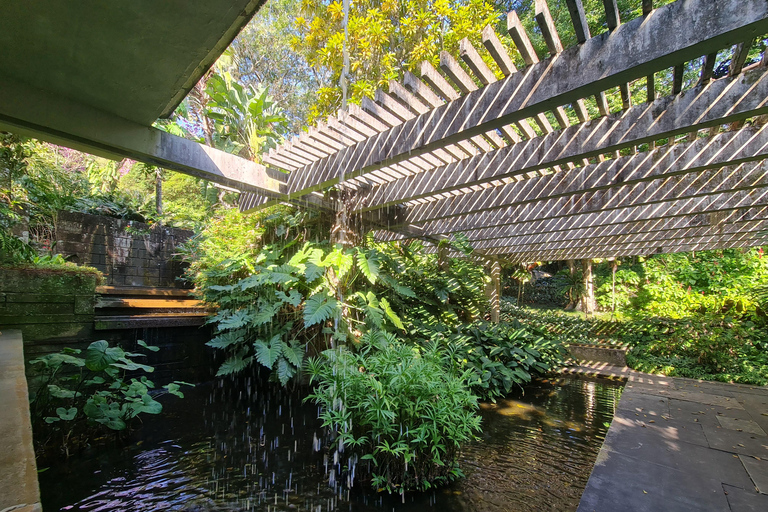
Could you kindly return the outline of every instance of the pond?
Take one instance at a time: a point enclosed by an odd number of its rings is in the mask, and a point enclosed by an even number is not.
[[[162,417],[149,417],[122,447],[90,449],[65,461],[57,461],[39,475],[44,510],[131,511],[314,511],[405,511],[429,509],[444,511],[575,510],[618,402],[622,384],[569,377],[538,381],[503,401],[482,404],[483,432],[480,439],[464,448],[460,463],[467,477],[448,486],[423,493],[407,493],[403,496],[378,493],[358,483],[349,490],[333,464],[333,457],[324,447],[328,441],[319,423],[317,406],[302,402],[300,392],[277,391],[270,386],[247,384],[236,387],[220,382],[196,387],[182,400],[163,396],[165,411]]]

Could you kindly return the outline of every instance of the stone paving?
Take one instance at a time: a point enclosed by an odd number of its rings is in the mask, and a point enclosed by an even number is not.
[[[605,376],[627,380],[626,387],[578,508],[578,512],[683,511],[768,511],[768,388],[709,382],[644,374],[623,368],[598,363],[584,367],[569,368],[569,373]]]
[[[23,345],[21,332],[17,330],[4,330],[0,335],[0,412],[0,512],[41,512],[36,466],[32,440],[27,384],[24,371]]]

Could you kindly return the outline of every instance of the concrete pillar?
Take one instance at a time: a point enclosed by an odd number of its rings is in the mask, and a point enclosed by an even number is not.
[[[492,322],[497,323],[500,321],[500,308],[501,286],[501,263],[496,259],[491,261],[489,275],[491,279],[485,288],[486,296],[490,303],[490,317]]]
[[[592,271],[592,259],[583,259],[582,264],[583,294],[582,295],[582,309],[587,317],[594,314],[595,306],[594,283]]]

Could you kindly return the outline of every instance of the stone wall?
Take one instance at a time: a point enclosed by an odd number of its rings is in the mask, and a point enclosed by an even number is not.
[[[0,268],[0,329],[20,329],[26,343],[47,340],[89,339],[93,336],[95,293],[97,282],[97,275],[89,273],[77,273],[47,270],[38,270],[4,269]]]
[[[201,381],[212,377],[212,350],[204,345],[212,337],[211,326],[106,330],[95,331],[94,327],[97,275],[88,273],[44,270],[8,269],[0,268],[0,332],[15,329],[21,330],[24,341],[24,356],[26,361],[70,347],[83,350],[94,340],[105,339],[130,351],[140,351],[136,341],[140,339],[160,347],[160,351],[148,354],[147,358],[140,361],[156,367],[153,377],[158,383],[174,380]],[[33,375],[34,369],[28,365],[27,371],[29,378]]]
[[[105,285],[122,286],[181,287],[177,278],[183,274],[183,264],[173,256],[178,245],[193,235],[191,231],[100,216],[61,211],[58,216],[56,228],[57,241],[54,251],[79,264],[95,267],[103,273]]]

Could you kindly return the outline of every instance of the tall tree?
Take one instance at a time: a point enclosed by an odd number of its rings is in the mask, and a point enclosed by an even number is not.
[[[440,51],[445,50],[456,56],[460,39],[467,37],[478,47],[482,46],[481,31],[487,25],[497,25],[500,14],[488,0],[362,0],[351,2],[348,21],[348,47],[350,59],[349,84],[348,94],[351,101],[359,103],[363,97],[373,97],[377,88],[386,88],[389,80],[401,78],[405,70],[415,71],[424,59],[437,66]],[[302,0],[301,14],[296,20],[298,35],[293,38],[293,48],[304,56],[322,80],[315,103],[310,110],[309,121],[335,112],[341,106],[342,94],[339,82],[343,69],[344,17],[342,0]]]
[[[229,53],[232,59],[232,65],[229,70],[236,81],[245,86],[268,89],[276,104],[282,108],[287,119],[287,127],[290,132],[297,133],[306,123],[310,107],[314,100],[315,92],[328,77],[325,70],[311,67],[303,55],[292,48],[291,40],[300,34],[295,25],[296,16],[301,7],[301,0],[271,0],[263,6],[230,46]]]

